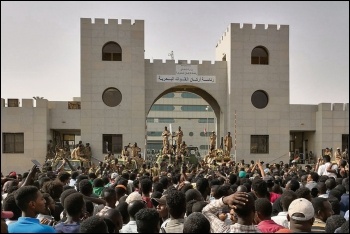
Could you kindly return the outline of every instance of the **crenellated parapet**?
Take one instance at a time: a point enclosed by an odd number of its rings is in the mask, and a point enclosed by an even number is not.
[[[81,102],[79,101],[49,101],[46,99],[38,99],[34,101],[33,99],[23,99],[9,98],[6,100],[2,98],[1,101],[1,107],[8,108],[46,108],[51,109],[72,110],[77,110],[81,109]]]
[[[177,64],[175,60],[169,60],[155,59],[154,58],[152,62],[150,59],[145,59],[145,64],[146,66],[151,65],[157,65],[161,64],[165,65],[169,64],[182,65],[210,65],[215,66],[224,64],[228,63],[225,61],[218,61],[200,60],[179,60],[178,59]]]
[[[318,105],[318,111],[349,111],[349,103],[321,103],[319,104]]]
[[[222,43],[225,39],[226,37],[230,37],[232,35],[228,32],[232,31],[232,34],[247,33],[251,33],[268,32],[272,32],[289,33],[289,25],[285,25],[267,24],[256,24],[242,23],[244,24],[236,23],[231,23],[227,28],[219,40],[217,44],[217,46]]]
[[[81,24],[82,28],[85,28],[93,26],[99,26],[99,27],[107,25],[110,26],[115,26],[117,30],[118,28],[118,27],[123,29],[136,30],[134,31],[144,30],[144,20],[134,20],[133,24],[131,19],[111,19],[95,18],[96,19],[89,18],[81,18]]]

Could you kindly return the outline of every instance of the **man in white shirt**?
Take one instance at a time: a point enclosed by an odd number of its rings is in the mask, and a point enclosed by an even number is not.
[[[271,217],[271,220],[280,225],[286,227],[284,228],[289,228],[289,223],[287,217],[289,205],[291,204],[293,200],[297,199],[297,197],[296,193],[292,190],[285,190],[282,195],[280,200],[282,205],[283,211],[278,213],[278,215],[276,216]]]
[[[331,159],[329,155],[324,155],[323,159],[325,162],[324,166],[325,166],[324,170],[323,175],[325,175],[329,177],[337,178],[337,172],[338,166],[335,162],[335,164],[331,163]]]

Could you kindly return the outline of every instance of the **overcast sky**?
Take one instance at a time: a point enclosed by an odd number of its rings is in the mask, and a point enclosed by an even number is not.
[[[290,104],[349,103],[349,2],[211,2],[126,2],[120,1],[100,2],[11,2],[1,1],[1,98],[30,98],[40,96],[52,101],[68,101],[80,96],[80,18],[103,18],[141,20],[145,20],[145,59],[170,59],[168,54],[173,51],[176,60],[215,60],[215,46],[230,23],[240,23],[290,25]]]

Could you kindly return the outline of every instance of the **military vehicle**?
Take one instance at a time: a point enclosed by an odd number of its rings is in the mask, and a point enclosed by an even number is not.
[[[81,166],[81,161],[79,160],[69,160],[70,163],[72,167],[76,169]],[[70,173],[71,173],[72,170],[71,169],[67,162],[64,166],[64,171],[66,171]],[[64,160],[59,160],[57,164],[53,169],[54,170],[56,170],[62,165],[63,161]]]
[[[192,164],[197,165],[201,159],[201,155],[200,155],[198,147],[190,145],[187,148],[188,155],[184,155],[185,164],[186,163],[188,163]],[[170,154],[164,155],[163,155],[159,153],[159,154],[156,155],[157,159],[156,161],[160,166],[160,164],[164,158],[167,163],[174,164],[175,162],[175,155]]]

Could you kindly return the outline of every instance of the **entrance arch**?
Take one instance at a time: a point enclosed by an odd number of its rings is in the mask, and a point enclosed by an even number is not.
[[[215,127],[211,130],[215,130],[217,135],[217,147],[220,147],[221,137],[220,130],[222,127],[223,118],[222,109],[220,105],[216,99],[210,93],[203,89],[192,85],[177,85],[167,89],[155,96],[155,97],[151,105],[146,107],[147,112],[146,115],[146,119],[150,117],[149,116],[152,106],[156,104],[159,99],[170,93],[185,92],[192,93],[197,95],[207,103],[204,105],[209,105],[212,113],[210,119],[212,119],[213,113],[217,121],[213,123]],[[173,127],[172,131],[175,132],[178,128],[172,125]],[[146,145],[149,139],[146,132]],[[209,117],[198,117],[198,119],[207,118],[207,122]],[[161,125],[160,130],[163,130],[163,124],[159,124]],[[197,105],[199,106],[203,106],[203,103]],[[147,131],[148,131],[149,127],[150,126],[146,126]],[[180,118],[174,117],[175,120]],[[206,128],[209,133],[208,126]],[[187,131],[191,132],[191,128]],[[146,120],[146,125],[148,124]],[[193,129],[198,131],[198,129]],[[185,142],[188,143],[188,141]]]

